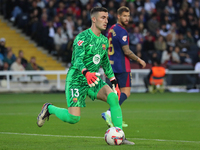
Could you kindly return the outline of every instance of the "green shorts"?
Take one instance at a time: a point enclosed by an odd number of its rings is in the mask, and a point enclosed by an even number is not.
[[[95,100],[100,89],[105,85],[107,85],[101,78],[97,85],[94,86],[96,87],[89,87],[89,85],[85,85],[85,86],[79,84],[81,83],[73,82],[66,81],[65,90],[66,98],[68,107],[84,107],[86,106],[85,101],[85,99],[87,95],[93,100]]]

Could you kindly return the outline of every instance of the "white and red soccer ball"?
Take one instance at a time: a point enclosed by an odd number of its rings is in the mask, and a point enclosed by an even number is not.
[[[125,139],[125,135],[122,129],[121,129],[117,127],[112,127],[108,129],[105,134],[105,141],[106,141],[108,145],[121,145],[124,139]]]

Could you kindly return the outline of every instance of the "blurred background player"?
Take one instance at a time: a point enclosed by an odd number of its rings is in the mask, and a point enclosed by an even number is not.
[[[144,81],[147,93],[148,92],[155,93],[157,90],[161,92],[165,91],[164,90],[163,83],[164,85],[164,79],[163,79],[166,73],[165,72],[165,68],[161,66],[159,65],[161,65],[159,60],[155,60],[152,65],[154,66],[152,67],[150,72],[149,73],[144,79]]]
[[[122,115],[121,108],[118,102],[118,97],[113,91],[103,80],[98,78],[99,74],[97,73],[101,65],[102,66],[106,75],[111,81],[113,84],[117,84],[112,68],[110,64],[107,52],[108,48],[108,39],[100,33],[107,28],[108,18],[108,12],[106,8],[100,7],[94,7],[91,11],[91,17],[92,23],[92,27],[84,31],[77,35],[75,40],[73,44],[73,50],[71,66],[68,72],[66,80],[66,85],[65,89],[68,109],[62,108],[57,107],[49,103],[44,104],[40,113],[37,118],[37,123],[39,127],[42,127],[46,119],[52,114],[56,115],[60,119],[65,122],[72,124],[79,122],[80,118],[80,108],[85,106],[85,99],[87,94],[92,100],[98,99],[106,102],[109,104],[112,116],[112,120],[114,125],[122,129]],[[125,144],[134,145],[134,143],[129,141],[125,139],[123,142]]]
[[[121,106],[123,102],[130,96],[131,84],[131,78],[130,71],[131,73],[130,64],[130,59],[134,60],[141,64],[143,68],[146,66],[146,63],[132,52],[129,47],[129,38],[127,30],[124,28],[128,25],[130,17],[130,11],[128,7],[122,6],[117,11],[117,16],[118,20],[116,24],[115,24],[110,28],[108,32],[109,48],[108,53],[111,65],[116,78],[119,85],[121,95],[118,95],[119,99],[119,103]],[[110,109],[103,113],[102,114],[102,118],[107,122],[108,126],[113,127],[113,122],[112,124]],[[123,122],[123,127],[127,127],[128,125]]]

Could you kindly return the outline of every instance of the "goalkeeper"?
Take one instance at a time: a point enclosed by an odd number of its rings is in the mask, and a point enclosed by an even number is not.
[[[108,21],[108,12],[106,8],[100,7],[94,7],[91,11],[91,18],[92,24],[90,28],[78,34],[75,39],[73,45],[73,51],[71,64],[72,64],[67,74],[66,80],[65,91],[67,101],[68,109],[56,107],[50,103],[46,103],[44,104],[40,113],[37,118],[37,123],[39,127],[42,127],[46,120],[52,114],[56,115],[60,120],[73,124],[77,123],[80,119],[80,108],[85,106],[85,99],[87,94],[92,100],[98,99],[106,102],[109,104],[111,113],[112,119],[114,126],[118,127],[122,129],[122,114],[120,106],[118,100],[118,96],[114,92],[104,81],[99,78],[100,74],[97,73],[101,65],[107,76],[111,81],[114,84],[118,87],[115,77],[110,64],[107,51],[108,51],[108,39],[100,33],[106,29]],[[134,145],[134,143],[129,141],[125,139],[124,144]]]

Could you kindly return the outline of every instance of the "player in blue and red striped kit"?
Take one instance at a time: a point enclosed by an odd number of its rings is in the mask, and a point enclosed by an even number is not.
[[[120,89],[120,92],[118,92],[119,102],[120,106],[130,95],[131,87],[131,76],[130,71],[131,73],[130,64],[130,59],[134,60],[141,64],[143,68],[147,65],[146,64],[143,60],[138,57],[130,50],[129,45],[129,38],[128,33],[125,28],[128,25],[130,17],[130,11],[128,7],[122,6],[117,11],[118,22],[115,24],[109,29],[108,34],[109,45],[109,49],[108,53],[110,62],[112,67]],[[113,125],[110,114],[110,109],[106,112],[102,113],[102,118],[107,122],[108,126],[112,127]],[[123,122],[123,127],[127,127],[128,125],[124,123]]]

